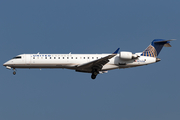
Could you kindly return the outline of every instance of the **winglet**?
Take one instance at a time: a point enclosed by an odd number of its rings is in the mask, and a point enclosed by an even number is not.
[[[120,48],[119,48],[112,54],[117,54]]]

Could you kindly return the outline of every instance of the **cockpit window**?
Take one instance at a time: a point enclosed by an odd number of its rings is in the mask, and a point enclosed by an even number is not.
[[[21,59],[21,56],[17,56],[12,59]]]

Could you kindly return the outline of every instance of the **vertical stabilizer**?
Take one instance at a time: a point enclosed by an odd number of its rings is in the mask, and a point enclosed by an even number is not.
[[[171,47],[171,45],[169,44],[171,40],[158,39],[154,39],[149,46],[145,49],[141,55],[142,56],[157,57],[162,49],[164,45],[166,47]]]

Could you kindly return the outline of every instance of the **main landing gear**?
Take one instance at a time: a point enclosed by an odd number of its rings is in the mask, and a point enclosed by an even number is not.
[[[91,77],[93,79],[95,79],[97,75],[92,74]]]
[[[100,73],[96,70],[95,69],[92,73],[91,78],[93,79],[97,78],[95,77]]]

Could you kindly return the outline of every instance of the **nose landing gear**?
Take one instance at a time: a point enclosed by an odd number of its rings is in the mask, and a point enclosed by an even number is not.
[[[14,75],[17,73],[14,71],[13,74]]]
[[[16,75],[16,72],[14,67],[13,70],[13,75]]]

